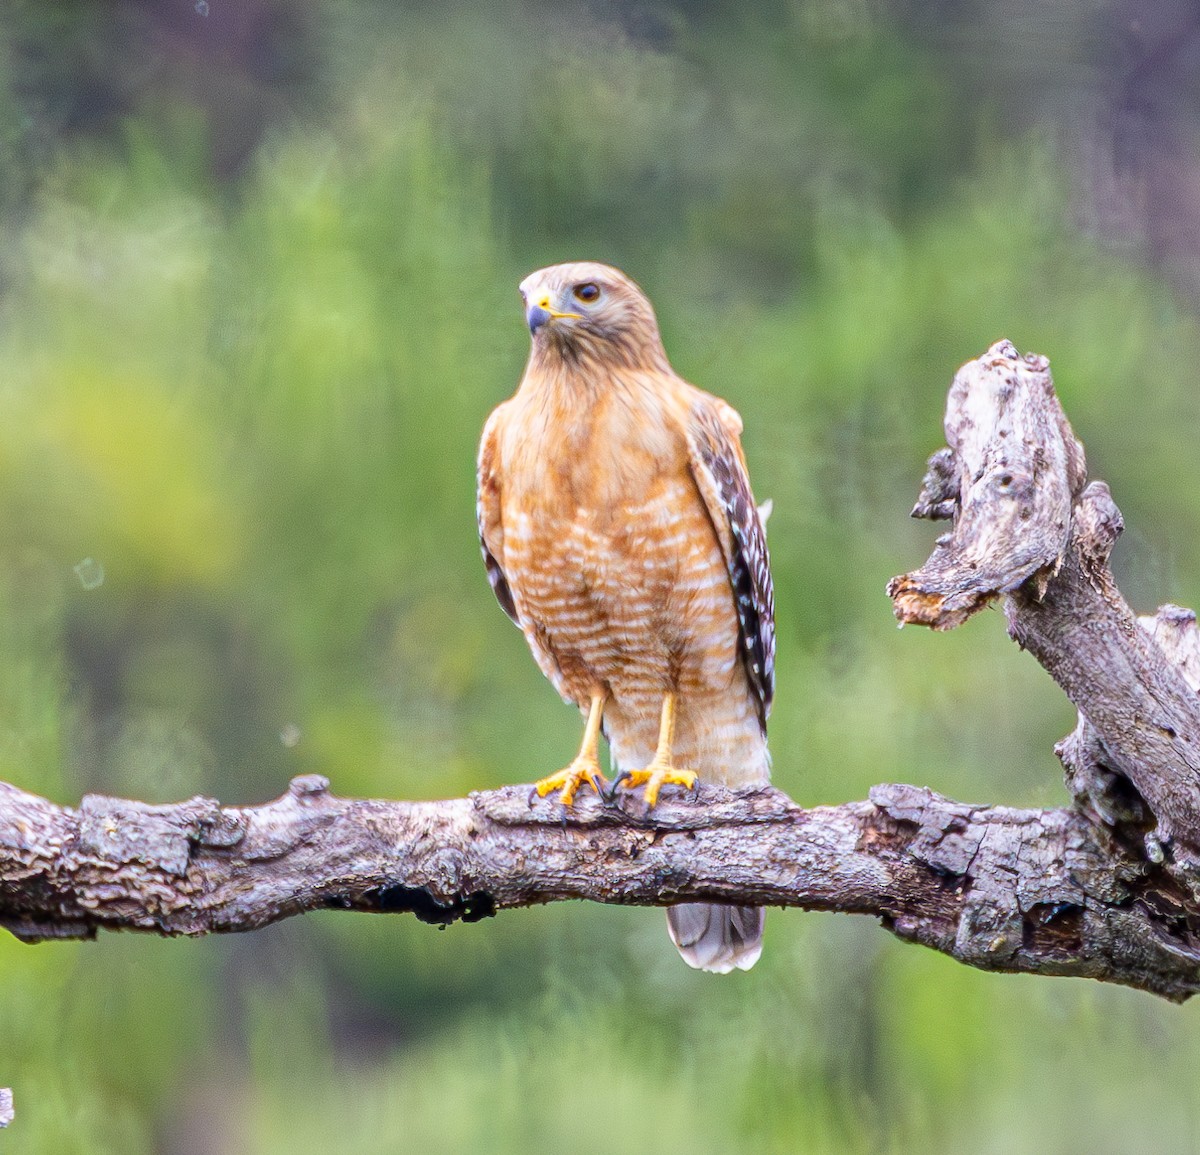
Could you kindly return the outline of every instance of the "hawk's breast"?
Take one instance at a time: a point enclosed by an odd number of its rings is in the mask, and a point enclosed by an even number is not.
[[[713,522],[692,474],[682,425],[647,390],[634,405],[601,404],[576,423],[556,422],[546,410],[526,412],[508,424],[513,436],[501,450],[503,568],[521,626],[540,667],[563,696],[585,708],[596,691],[607,694],[604,729],[622,766],[646,765],[654,753],[664,695],[677,694],[675,757],[678,765],[729,782],[762,782],[767,776],[768,757],[756,699],[748,683],[740,649],[740,627],[727,565]]]
[[[504,516],[505,566],[523,627],[541,666],[564,696],[585,703],[596,685],[607,690],[629,710],[644,709],[656,717],[664,693],[673,688],[683,695],[730,688],[738,659],[738,624],[729,581],[719,543],[689,473],[660,476],[648,480],[643,489],[602,510],[584,504],[557,508],[550,502],[525,503]]]

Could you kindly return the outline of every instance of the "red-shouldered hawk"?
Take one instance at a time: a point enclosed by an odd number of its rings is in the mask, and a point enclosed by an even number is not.
[[[615,268],[585,261],[533,272],[520,286],[532,339],[531,356],[517,393],[493,411],[483,431],[479,460],[478,523],[487,573],[501,606],[521,628],[540,667],[565,699],[577,703],[587,718],[581,751],[568,767],[536,784],[540,796],[555,790],[568,806],[583,782],[602,792],[597,740],[602,729],[621,772],[616,784],[644,785],[646,803],[654,805],[663,784],[693,785],[699,778],[737,786],[766,784],[769,772],[766,724],[774,690],[774,605],[764,528],[751,491],[740,443],[741,419],[730,405],[679,378],[668,363],[652,307],[637,285]],[[762,908],[692,903],[667,909],[671,937],[689,965],[717,972],[750,968],[761,953]]]

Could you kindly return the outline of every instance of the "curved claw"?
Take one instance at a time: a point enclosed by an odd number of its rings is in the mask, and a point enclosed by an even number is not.
[[[567,767],[534,783],[530,796],[531,805],[535,795],[539,797],[544,797],[556,790],[560,791],[558,801],[564,806],[571,806],[580,787],[586,783],[601,797],[605,796],[605,781],[597,763],[593,760],[585,758],[578,758]]]
[[[680,785],[694,792],[698,787],[698,776],[692,771],[679,769],[669,764],[656,759],[646,769],[623,772],[614,784],[614,792],[617,783],[626,783],[633,787],[645,785],[644,799],[648,808],[652,808],[656,805],[662,787],[668,785]]]
[[[609,804],[615,804],[617,801],[619,787],[630,777],[632,772],[624,770],[619,772],[609,785],[608,791],[602,795],[603,800]]]

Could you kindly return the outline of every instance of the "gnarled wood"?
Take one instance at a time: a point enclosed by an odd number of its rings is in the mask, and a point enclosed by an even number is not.
[[[1177,911],[1188,922],[1196,921],[1200,899],[1200,702],[1195,692],[1200,653],[1194,614],[1168,605],[1140,626],[1112,580],[1108,557],[1124,523],[1103,480],[1086,485],[1084,453],[1058,403],[1046,358],[1020,355],[1008,341],[1001,341],[956,374],[945,412],[947,447],[932,456],[914,516],[954,517],[953,531],[941,537],[924,568],[892,580],[887,588],[900,620],[949,630],[991,599],[1003,595],[1010,636],[1036,657],[1079,709],[1079,726],[1057,746],[1075,801],[1114,845],[1133,850],[1154,876],[1182,889],[1186,899]]]
[[[1043,665],[1077,707],[1083,722],[1059,747],[1073,792],[1116,837],[1141,843],[1147,860],[1171,873],[1200,903],[1200,702],[1184,671],[1196,663],[1194,642],[1167,655],[1155,639],[1168,636],[1165,628],[1141,629],[1107,568],[1109,554],[1124,525],[1105,483],[1096,480],[1085,487],[1085,458],[1055,395],[1046,358],[1020,355],[1004,340],[957,372],[944,419],[949,448],[934,455],[914,515],[954,517],[953,532],[942,537],[924,568],[892,580],[888,589],[899,620],[952,629],[993,597],[1004,595],[1010,635]]]
[[[1194,993],[1200,980],[1200,942],[1159,905],[1145,902],[1146,870],[1133,856],[1111,847],[1080,812],[967,806],[911,786],[877,786],[869,801],[804,811],[775,789],[744,793],[704,786],[698,798],[667,798],[648,816],[635,798],[627,811],[589,796],[568,812],[553,801],[530,802],[528,787],[512,787],[436,803],[337,799],[319,777],[297,778],[283,798],[259,807],[223,807],[206,798],[164,807],[92,795],[74,810],[7,786],[0,789],[0,924],[25,939],[92,936],[100,927],[188,935],[249,930],[307,910],[410,911],[427,922],[475,921],[507,908],[572,898],[644,906],[699,899],[873,914],[896,934],[986,970],[1085,976],[1139,987],[1178,1001]]]
[[[934,552],[921,570],[893,579],[888,588],[899,619],[942,629],[952,629],[1001,594],[1011,593],[1031,580],[1039,591],[1060,565],[1070,537],[1072,505],[1086,477],[1085,456],[1054,393],[1047,359],[1034,355],[1021,358],[1010,342],[1000,341],[982,357],[960,368],[950,390],[944,426],[949,448],[933,454],[913,516],[935,519],[954,518],[953,531],[939,538]]]

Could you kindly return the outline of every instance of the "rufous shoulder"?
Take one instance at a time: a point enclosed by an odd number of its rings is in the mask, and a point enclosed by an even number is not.
[[[713,413],[733,440],[739,443],[744,427],[744,423],[738,411],[721,397],[706,391],[676,376],[675,390],[689,413],[697,408],[707,409]]]
[[[509,398],[496,406],[489,415],[484,425],[480,440],[479,457],[480,463],[494,456],[498,439],[511,414],[513,399]]]

